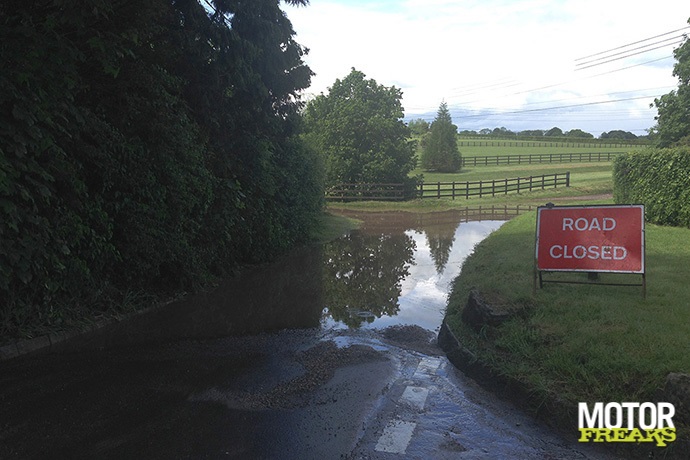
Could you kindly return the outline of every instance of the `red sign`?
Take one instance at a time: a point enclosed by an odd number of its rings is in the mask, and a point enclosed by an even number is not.
[[[601,272],[644,273],[644,207],[640,205],[626,205],[624,206],[565,206],[539,207],[537,217],[537,238],[536,251],[537,269],[545,271],[576,271]]]

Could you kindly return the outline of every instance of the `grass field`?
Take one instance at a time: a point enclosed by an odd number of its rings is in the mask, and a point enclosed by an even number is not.
[[[423,175],[424,183],[474,181],[545,175],[571,171],[571,187],[518,193],[488,197],[453,200],[449,198],[416,200],[401,202],[380,202],[329,203],[329,207],[335,209],[340,208],[366,210],[381,210],[394,209],[414,211],[431,211],[470,206],[507,204],[511,205],[522,204],[541,205],[553,199],[566,199],[584,196],[592,196],[611,195],[613,187],[611,162],[596,162],[592,163],[551,163],[493,166],[469,166],[456,173],[444,173],[428,172],[419,168],[412,171],[410,176]],[[510,148],[500,147],[469,147],[461,148],[462,153],[480,156],[485,155],[543,153],[597,152],[602,150],[602,146],[582,144],[581,148],[545,147],[534,148],[514,147]]]

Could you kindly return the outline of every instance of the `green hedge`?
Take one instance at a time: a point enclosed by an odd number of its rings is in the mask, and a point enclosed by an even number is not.
[[[304,50],[291,39],[294,33],[277,0],[256,0],[246,3],[211,1],[220,11],[213,16],[197,1],[143,0],[112,2],[104,0],[45,0],[34,2],[8,2],[0,5],[0,263],[0,343],[9,338],[33,335],[90,317],[123,303],[129,292],[166,296],[196,289],[212,279],[229,274],[241,264],[268,260],[305,238],[323,207],[322,171],[316,154],[299,141],[300,104],[295,95],[309,85],[310,71],[301,60]]]
[[[664,149],[647,149],[628,153],[617,156],[613,165],[614,197],[615,203],[637,203],[645,205],[646,218],[648,222],[664,225],[684,227],[690,227],[690,148],[686,147]]]

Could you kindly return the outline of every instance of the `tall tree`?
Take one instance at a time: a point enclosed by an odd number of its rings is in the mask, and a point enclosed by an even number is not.
[[[453,123],[446,103],[442,102],[438,110],[437,115],[432,124],[429,132],[422,142],[422,148],[421,164],[424,169],[432,171],[447,172],[456,172],[460,170],[461,166],[461,156],[457,147],[457,128]]]
[[[654,104],[657,108],[658,114],[655,118],[657,122],[651,132],[659,147],[667,147],[676,144],[690,144],[690,40],[686,34],[684,43],[674,50],[674,56],[677,62],[674,66],[673,75],[678,78],[678,88],[654,100]]]
[[[374,79],[365,79],[365,74],[353,68],[348,76],[341,80],[337,79],[327,95],[321,94],[307,104],[305,115],[306,140],[325,158],[327,184],[373,182],[388,182],[392,183],[409,182],[408,175],[415,165],[414,142],[410,140],[410,131],[403,121],[402,93],[398,88],[379,85]]]

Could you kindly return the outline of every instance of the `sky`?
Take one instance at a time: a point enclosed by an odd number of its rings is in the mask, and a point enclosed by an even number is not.
[[[658,0],[647,3],[613,0],[311,0],[307,7],[282,6],[296,31],[296,41],[310,50],[304,60],[315,74],[310,88],[305,91],[305,99],[327,92],[334,82],[347,76],[353,67],[381,85],[401,88],[406,121],[418,118],[432,122],[440,104],[446,102],[459,131],[503,127],[513,131],[558,127],[565,131],[581,129],[598,137],[601,133],[619,129],[643,136],[655,124],[656,108],[649,108],[654,98],[676,89],[678,82],[672,74],[674,62],[673,49],[682,43],[683,34],[689,34],[690,3],[686,0]]]

